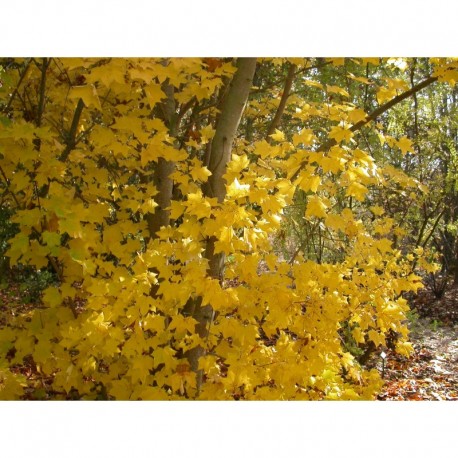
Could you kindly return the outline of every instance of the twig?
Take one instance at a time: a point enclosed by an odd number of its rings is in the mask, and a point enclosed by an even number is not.
[[[4,109],[1,111],[6,112],[10,109],[10,108],[15,97],[18,93],[19,88],[24,78],[25,77],[31,62],[31,58],[27,59],[26,65],[22,74],[21,75],[17,85],[9,99],[8,103]]]
[[[12,196],[18,208],[20,208],[20,204],[15,194],[11,189],[9,185],[9,181],[2,167],[0,165],[0,172],[2,175],[6,185],[7,190]]]
[[[64,162],[66,161],[70,153],[76,145],[76,133],[81,114],[84,107],[84,103],[81,97],[78,101],[76,109],[73,118],[70,130],[68,137],[66,141],[66,147],[59,158],[59,161]]]

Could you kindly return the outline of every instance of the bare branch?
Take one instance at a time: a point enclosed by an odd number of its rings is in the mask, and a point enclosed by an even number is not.
[[[266,137],[272,134],[276,128],[279,124],[282,116],[285,109],[287,100],[290,94],[291,89],[295,74],[297,66],[295,64],[291,64],[289,68],[280,102],[274,117],[266,133]]]

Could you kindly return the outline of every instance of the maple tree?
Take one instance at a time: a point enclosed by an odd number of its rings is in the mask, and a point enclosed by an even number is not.
[[[9,400],[43,387],[41,379],[26,381],[15,369],[29,357],[43,379],[51,377],[54,397],[94,399],[371,399],[383,384],[377,370],[366,370],[348,347],[348,339],[360,346],[384,347],[388,335],[396,333],[396,351],[405,355],[411,351],[405,319],[408,305],[402,294],[422,287],[411,264],[433,270],[420,245],[407,254],[394,245],[393,235],[404,235],[379,205],[370,205],[377,195],[395,187],[416,194],[427,193],[421,182],[389,164],[380,164],[363,145],[366,134],[389,144],[401,156],[414,153],[412,139],[402,134],[386,138],[377,119],[393,107],[439,80],[454,85],[458,74],[458,62],[451,59],[430,59],[431,73],[409,87],[402,78],[384,77],[380,69],[413,65],[412,59],[143,59],[29,59],[5,60],[0,91],[0,167],[2,206],[14,211],[11,221],[19,226],[6,253],[11,263],[53,270],[57,281],[44,290],[41,307],[13,316],[0,329],[0,396]],[[277,249],[284,227],[309,231],[292,251]],[[365,100],[359,103],[360,86],[364,86]]]

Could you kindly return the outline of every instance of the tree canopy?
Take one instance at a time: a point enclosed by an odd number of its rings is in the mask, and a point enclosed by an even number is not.
[[[363,366],[367,353],[391,345],[402,355],[411,352],[406,321],[409,295],[421,288],[423,279],[445,265],[458,276],[456,113],[457,60],[441,58],[240,58],[2,59],[0,98],[0,187],[2,211],[8,211],[16,229],[5,253],[11,264],[52,272],[53,280],[43,292],[40,305],[21,313],[11,313],[0,326],[0,398],[13,399],[32,393],[42,397],[45,379],[55,399],[372,399],[383,383],[378,371]],[[19,368],[30,360],[41,378],[26,381]]]

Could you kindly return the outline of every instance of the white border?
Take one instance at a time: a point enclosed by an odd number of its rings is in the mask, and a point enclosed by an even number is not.
[[[411,56],[456,55],[458,50],[456,35],[456,2],[442,0],[385,0],[381,1],[355,0],[237,0],[224,1],[210,0],[77,0],[70,2],[59,0],[13,0],[3,3],[0,10],[3,18],[0,28],[0,55],[21,56],[111,56],[116,57],[139,56],[294,56],[314,57],[319,56]]]
[[[455,4],[444,0],[385,0],[381,1],[355,0],[233,0],[226,2],[211,0],[150,1],[142,0],[76,0],[70,3],[59,0],[11,0],[1,5],[0,56],[320,56],[409,56],[458,55]],[[9,457],[146,457],[157,456],[204,457],[299,456],[330,457],[399,457],[449,456],[456,433],[458,404],[448,402],[343,402],[252,402],[248,403],[224,402],[135,402],[47,402],[0,402],[1,455]]]
[[[457,404],[450,402],[222,402],[0,402],[1,418],[2,456],[9,457],[59,458],[104,457],[199,457],[291,457],[295,456],[370,458],[449,456],[454,447],[453,440],[456,434]]]

